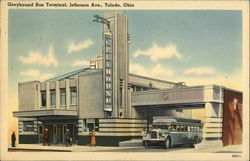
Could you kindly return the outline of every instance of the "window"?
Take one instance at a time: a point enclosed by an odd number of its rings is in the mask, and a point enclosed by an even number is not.
[[[26,132],[34,131],[34,122],[32,121],[23,121],[23,131]]]
[[[55,106],[56,104],[56,90],[54,89],[52,90],[50,90],[50,100],[51,106]]]
[[[87,130],[87,128],[85,127],[87,127],[86,123],[86,119],[83,119],[83,132],[86,132]]]
[[[70,88],[70,92],[71,102],[69,102],[73,105],[76,105],[77,103],[77,92],[76,87],[72,87]]]
[[[60,105],[65,105],[66,103],[66,92],[65,88],[61,88],[60,91]]]
[[[41,91],[41,105],[42,107],[46,106],[46,91],[44,90],[45,91]]]
[[[95,131],[98,132],[99,130],[99,119],[95,119]]]

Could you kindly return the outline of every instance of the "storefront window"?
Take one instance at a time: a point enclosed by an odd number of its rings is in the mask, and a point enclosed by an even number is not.
[[[34,122],[32,121],[23,121],[23,131],[26,132],[34,131]]]

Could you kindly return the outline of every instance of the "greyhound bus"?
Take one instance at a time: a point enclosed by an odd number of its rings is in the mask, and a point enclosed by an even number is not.
[[[158,117],[154,117],[153,119],[153,123],[152,130],[143,134],[143,143],[145,147],[146,148],[150,148],[150,146],[154,146],[156,145],[160,146],[164,146],[164,148],[168,149],[176,145],[182,145],[187,144],[191,146],[193,146],[198,143],[201,142],[202,138],[202,126],[203,126],[200,120],[188,119],[180,118],[176,118],[168,116],[162,116]]]

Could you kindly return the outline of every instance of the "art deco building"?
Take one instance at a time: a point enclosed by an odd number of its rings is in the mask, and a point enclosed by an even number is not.
[[[230,90],[220,86],[214,85],[198,86],[188,87],[180,83],[161,80],[133,74],[129,74],[129,66],[128,21],[128,17],[120,13],[108,13],[103,16],[104,21],[102,37],[103,41],[102,48],[102,54],[100,54],[94,59],[90,60],[90,67],[74,71],[42,82],[38,81],[23,82],[18,84],[18,97],[19,107],[18,111],[13,112],[14,117],[18,117],[19,126],[19,143],[39,143],[43,141],[41,137],[46,127],[48,129],[51,142],[56,144],[64,142],[64,135],[67,128],[69,129],[74,143],[81,145],[89,144],[89,132],[95,129],[97,145],[107,145],[118,146],[121,141],[129,140],[133,138],[141,138],[142,130],[149,129],[153,116],[163,116],[168,115],[177,117],[192,118],[193,114],[193,109],[204,109],[205,112],[201,114],[204,123],[203,134],[203,141],[201,146],[206,145],[210,141],[214,141],[209,145],[222,146],[223,141],[221,136],[225,137],[229,134],[221,132],[225,126],[227,131],[230,126],[224,121],[223,110],[229,109],[229,105],[224,102],[231,104],[232,100],[237,100],[236,105],[242,104],[242,93],[237,91]]]

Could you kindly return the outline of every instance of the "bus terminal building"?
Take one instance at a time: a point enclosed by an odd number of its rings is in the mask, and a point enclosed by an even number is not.
[[[129,59],[128,17],[120,13],[107,13],[101,17],[97,16],[97,22],[103,23],[103,33],[102,54],[91,60],[88,68],[80,69],[42,82],[38,81],[23,82],[18,84],[18,94],[19,110],[13,112],[13,116],[18,118],[19,143],[24,144],[28,144],[41,143],[44,129],[48,129],[50,140],[52,144],[59,144],[64,142],[64,135],[67,128],[70,131],[73,142],[79,145],[85,145],[89,144],[89,132],[95,130],[97,145],[108,146],[118,146],[120,141],[126,141],[135,138],[142,139],[142,131],[150,129],[153,117],[158,116],[170,116],[184,118],[194,118],[193,112],[197,109],[204,109],[201,114],[203,123],[202,136],[202,142],[197,144],[197,148],[210,147],[218,147],[231,144],[240,144],[242,135],[242,92],[215,85],[193,86],[188,87],[181,83],[166,81],[133,74],[129,73]]]

